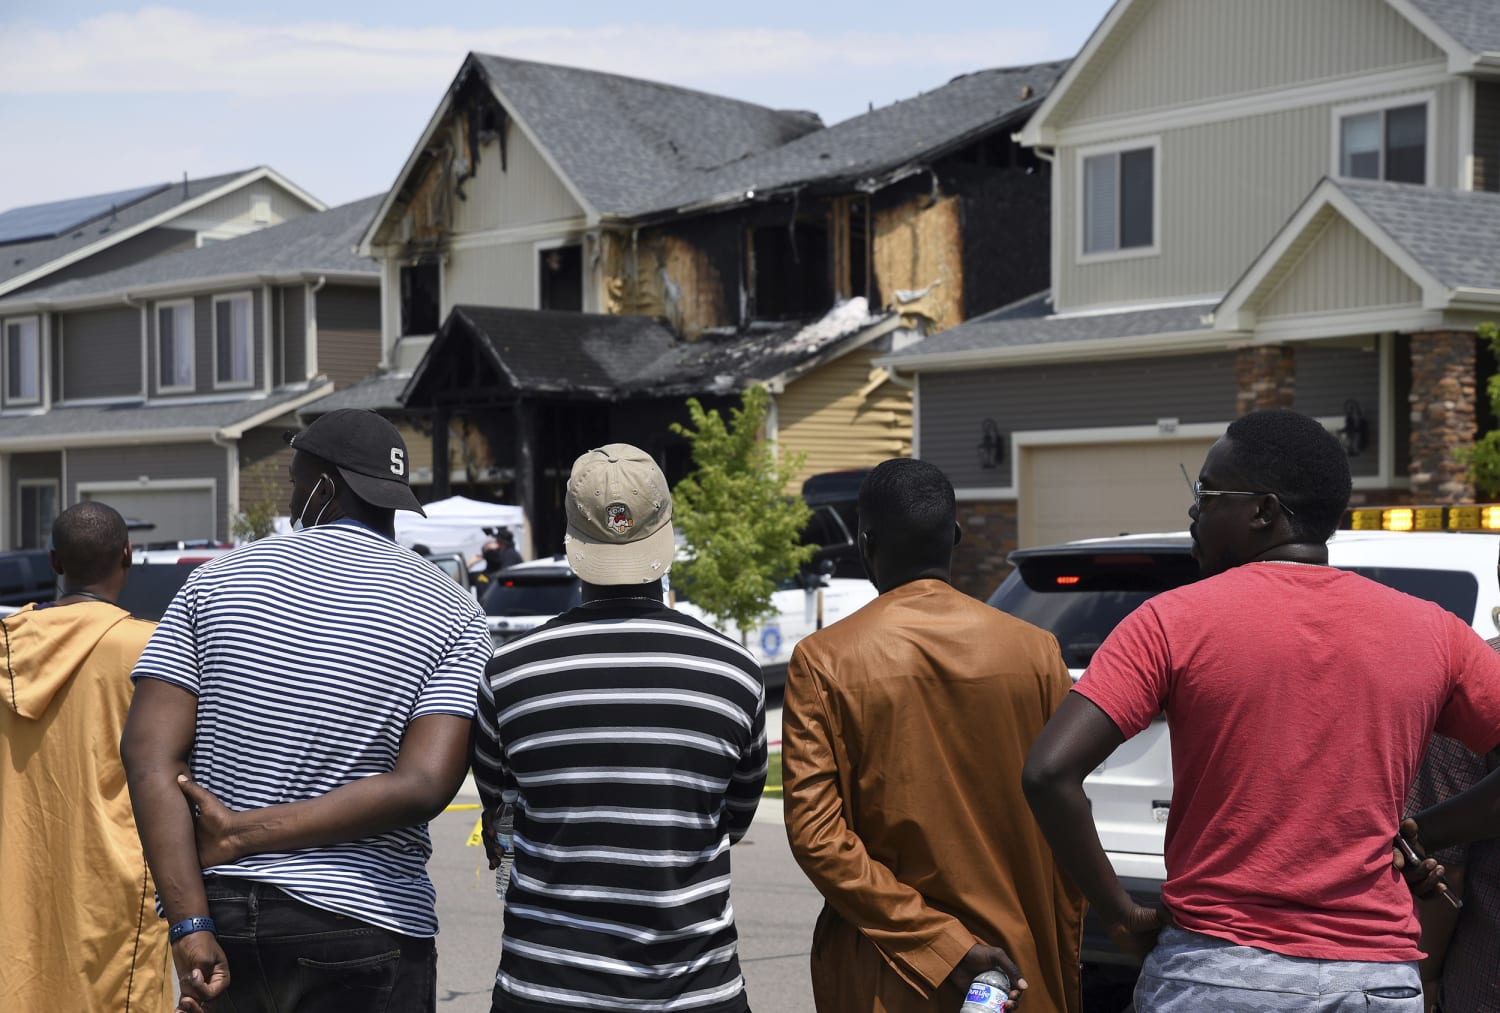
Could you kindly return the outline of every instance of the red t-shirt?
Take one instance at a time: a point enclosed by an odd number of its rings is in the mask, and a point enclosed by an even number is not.
[[[1500,743],[1500,657],[1466,624],[1440,607],[1336,568],[1256,562],[1157,596],[1122,621],[1096,654],[1075,689],[1103,710],[1128,739],[1164,711],[1171,735],[1174,790],[1166,831],[1164,901],[1180,927],[1291,956],[1344,960],[1407,961],[1421,957],[1411,893],[1391,865],[1391,845],[1406,794],[1434,728],[1484,754]]]

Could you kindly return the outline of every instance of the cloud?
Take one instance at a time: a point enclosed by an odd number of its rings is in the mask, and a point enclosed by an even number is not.
[[[386,28],[317,20],[275,26],[207,16],[172,7],[151,7],[131,12],[100,15],[60,29],[26,21],[0,22],[0,95],[128,94],[213,92],[252,98],[303,96],[365,96],[419,91],[435,96],[455,74],[465,52],[476,50],[602,70],[717,91],[716,82],[754,78],[907,77],[920,70],[933,84],[963,70],[1033,61],[1056,50],[1046,32],[1000,29],[925,31],[904,29],[821,32],[764,28],[695,28],[671,24],[619,24],[582,27]]]

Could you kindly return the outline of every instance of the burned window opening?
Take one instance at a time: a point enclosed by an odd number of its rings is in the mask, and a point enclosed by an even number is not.
[[[440,266],[436,260],[402,266],[400,271],[401,315],[401,335],[423,335],[436,333],[440,324]]]
[[[541,250],[538,255],[538,297],[540,309],[581,312],[583,308],[582,249],[578,243]]]
[[[763,320],[804,319],[820,315],[833,303],[829,258],[829,233],[827,220],[822,217],[802,216],[790,226],[774,226],[751,229],[748,239],[752,317]]]

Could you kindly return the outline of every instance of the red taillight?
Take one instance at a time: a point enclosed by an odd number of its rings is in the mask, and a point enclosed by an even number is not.
[[[195,565],[207,562],[214,557],[198,557],[184,556],[179,558],[175,561],[179,564],[184,564]]]
[[[1081,580],[1081,576],[1074,576],[1062,575],[1055,578],[1056,584],[1060,586],[1070,586],[1078,584]]]

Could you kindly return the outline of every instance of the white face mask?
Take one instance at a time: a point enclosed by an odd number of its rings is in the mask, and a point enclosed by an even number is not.
[[[322,482],[327,476],[321,474],[310,492],[298,517],[293,520],[291,525],[294,532],[299,532],[310,526],[316,526],[320,523],[323,515],[331,501],[331,499],[325,503],[311,525],[306,524],[304,519],[307,508],[310,504],[311,500],[320,487]]]

